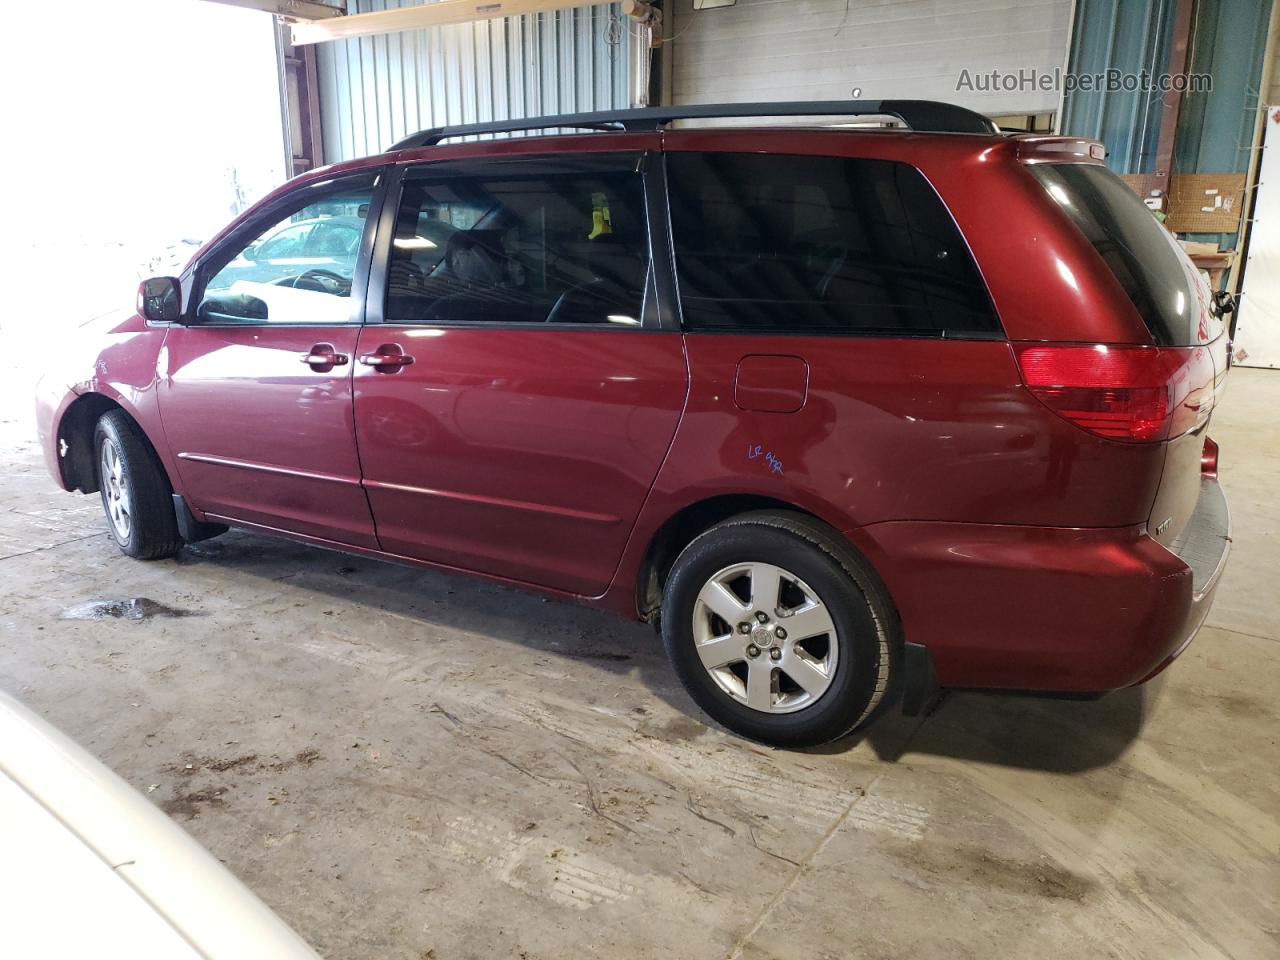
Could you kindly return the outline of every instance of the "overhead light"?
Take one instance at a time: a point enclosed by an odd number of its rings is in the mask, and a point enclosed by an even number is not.
[[[394,246],[400,249],[433,249],[437,248],[437,244],[428,238],[416,236],[411,238],[395,238],[393,242]]]

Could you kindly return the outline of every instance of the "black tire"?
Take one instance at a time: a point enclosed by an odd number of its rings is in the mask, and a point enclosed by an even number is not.
[[[166,474],[136,423],[122,410],[111,410],[101,416],[94,431],[94,462],[107,525],[122,552],[137,559],[152,560],[173,556],[181,546],[173,503],[171,486]],[[123,524],[113,516],[113,500],[119,505],[115,495],[118,487],[124,490],[128,522]],[[108,443],[116,456],[110,463],[118,463],[118,472],[104,465]]]
[[[665,583],[661,615],[663,641],[675,671],[696,703],[721,725],[745,737],[777,746],[796,747],[816,745],[842,737],[886,707],[900,648],[896,613],[881,583],[837,533],[813,518],[784,511],[757,511],[730,518],[700,534],[678,556]],[[700,591],[716,575],[737,564],[772,564],[792,574],[819,598],[834,625],[837,653],[825,691],[793,712],[775,713],[753,708],[731,695],[702,663],[695,637],[695,612]],[[780,665],[772,674],[774,687],[768,702],[783,703],[782,684],[790,682]],[[788,620],[770,614],[769,625],[785,626]],[[739,675],[745,692],[748,662],[744,661]],[[809,694],[797,687],[797,697],[808,700]],[[786,641],[761,640],[782,648]],[[745,645],[753,635],[741,638]]]

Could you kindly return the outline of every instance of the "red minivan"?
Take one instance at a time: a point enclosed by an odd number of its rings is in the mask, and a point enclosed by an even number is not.
[[[91,325],[40,385],[38,424],[52,474],[65,489],[100,493],[112,532],[125,554],[153,560],[232,525],[392,560],[477,573],[658,623],[674,668],[697,703],[727,728],[768,743],[803,746],[839,737],[879,713],[900,693],[914,710],[931,685],[1089,695],[1144,682],[1180,654],[1205,618],[1228,553],[1229,522],[1207,426],[1229,365],[1223,310],[1174,240],[1103,162],[1100,143],[1064,137],[1003,136],[982,116],[940,103],[889,101],[656,108],[424,131],[383,154],[302,174],[247,211],[198,252],[180,277],[144,281],[135,315]],[[676,120],[783,115],[899,116],[911,129],[668,126]]]

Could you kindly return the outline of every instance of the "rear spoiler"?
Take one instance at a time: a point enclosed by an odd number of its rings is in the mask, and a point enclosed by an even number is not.
[[[1017,146],[1017,155],[1019,160],[1026,163],[1047,162],[1093,162],[1100,163],[1106,158],[1106,147],[1099,141],[1080,137],[1040,136],[1018,136],[1013,138]]]

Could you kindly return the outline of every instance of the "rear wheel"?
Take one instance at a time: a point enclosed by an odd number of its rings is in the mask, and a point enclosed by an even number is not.
[[[806,746],[839,738],[872,716],[885,697],[896,650],[895,619],[887,595],[840,538],[825,526],[802,515],[763,510],[732,518],[706,531],[687,546],[673,565],[664,593],[661,621],[665,646],[675,669],[693,699],[716,720],[743,736],[781,746]]]
[[[94,436],[99,489],[109,528],[122,552],[138,559],[159,559],[175,555],[181,544],[173,506],[172,491],[166,475],[134,422],[122,410],[111,410],[99,419]]]

